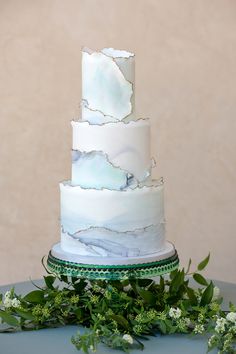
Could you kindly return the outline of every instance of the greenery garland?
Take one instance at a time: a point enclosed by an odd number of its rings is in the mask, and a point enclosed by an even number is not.
[[[0,296],[0,306],[1,332],[12,332],[22,330],[31,330],[62,326],[70,324],[79,324],[88,328],[87,333],[83,334],[78,333],[72,337],[72,342],[78,350],[88,353],[96,350],[100,341],[112,348],[120,349],[126,352],[135,347],[144,348],[142,340],[151,335],[181,333],[208,335],[208,351],[218,347],[218,353],[236,353],[236,307],[231,303],[228,311],[223,311],[221,307],[222,300],[219,296],[219,289],[215,287],[212,281],[207,281],[200,273],[207,265],[209,261],[209,254],[198,266],[196,272],[190,272],[191,260],[189,262],[187,269],[175,270],[167,277],[159,276],[159,283],[151,279],[142,279],[118,281],[89,281],[85,279],[70,278],[63,276],[59,278],[47,271],[50,274],[44,277],[45,284],[41,289],[36,285],[37,289],[24,296],[16,295],[13,289]],[[196,283],[202,285],[197,289],[189,285],[192,277]]]

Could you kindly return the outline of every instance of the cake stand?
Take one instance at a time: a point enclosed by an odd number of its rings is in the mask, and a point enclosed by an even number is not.
[[[47,263],[49,270],[59,276],[64,275],[79,278],[86,278],[92,280],[100,279],[103,280],[119,280],[143,278],[149,278],[169,273],[178,268],[179,260],[177,252],[173,244],[167,241],[164,248],[160,252],[143,257],[128,257],[124,259],[124,257],[93,257],[83,256],[66,252],[62,250],[60,243],[54,245],[48,256]]]

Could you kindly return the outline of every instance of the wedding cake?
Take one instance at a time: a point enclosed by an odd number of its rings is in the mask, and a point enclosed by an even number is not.
[[[177,253],[173,245],[165,240],[164,187],[162,179],[153,180],[151,174],[155,163],[150,154],[150,124],[149,119],[137,118],[135,114],[135,65],[134,54],[121,50],[106,48],[97,52],[83,47],[82,54],[82,92],[81,119],[72,121],[73,136],[72,153],[72,175],[71,180],[60,183],[61,203],[61,242],[54,245],[48,256],[48,265],[50,269],[59,274],[81,277],[108,279],[120,279],[153,276],[171,271],[178,266],[178,258]]]

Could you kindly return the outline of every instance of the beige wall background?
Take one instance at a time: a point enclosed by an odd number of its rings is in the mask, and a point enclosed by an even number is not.
[[[211,261],[206,276],[236,282],[236,137],[236,0],[112,0],[0,0],[0,284],[40,277],[44,272],[40,262],[42,256],[46,255],[52,244],[59,240],[59,194],[58,181],[70,178],[71,119],[78,116],[81,91],[81,45],[96,49],[111,46],[136,52],[136,105],[138,115],[152,119],[152,151],[158,162],[154,175],[165,177],[167,238],[175,243],[180,255],[182,265],[186,265],[190,256],[197,263],[211,251]]]

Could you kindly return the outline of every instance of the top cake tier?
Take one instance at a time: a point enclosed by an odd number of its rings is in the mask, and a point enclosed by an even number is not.
[[[99,52],[93,51],[87,48],[83,48],[82,53],[82,105],[81,120],[87,121],[91,124],[103,124],[109,122],[114,122],[121,121],[128,122],[135,119],[135,100],[134,96],[135,68],[134,54],[123,50],[116,50],[112,48],[105,48]]]

